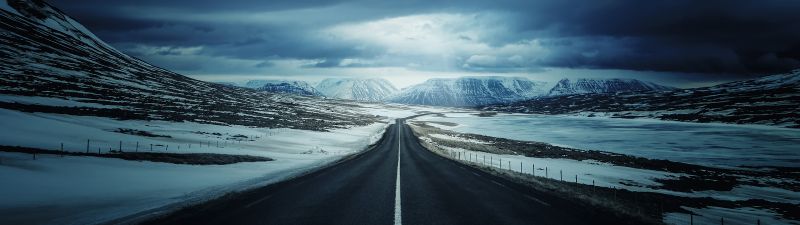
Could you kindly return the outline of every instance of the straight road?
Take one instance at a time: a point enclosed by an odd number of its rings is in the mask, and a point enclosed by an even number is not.
[[[402,118],[390,127],[382,140],[371,150],[334,166],[288,181],[179,212],[149,223],[156,224],[374,224],[595,224],[623,224],[630,223],[545,193],[536,191],[506,180],[463,165],[435,154],[422,147]]]

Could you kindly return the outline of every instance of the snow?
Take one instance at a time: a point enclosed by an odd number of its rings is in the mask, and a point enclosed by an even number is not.
[[[522,100],[545,94],[548,86],[547,82],[533,81],[526,78],[514,77],[488,76],[481,77],[464,77],[448,79],[442,78],[430,79],[423,83],[408,88],[387,100],[391,102],[409,104],[448,106],[469,106],[501,103]]]
[[[361,107],[357,109],[359,112],[364,114],[382,116],[394,119],[399,118],[404,118],[413,116],[424,113],[441,113],[455,111],[463,111],[463,109],[459,109],[443,107],[422,106],[414,105],[415,106],[398,104],[388,103],[366,103],[360,102],[358,103],[354,103]]]
[[[346,78],[329,78],[321,81],[315,88],[327,97],[352,100],[362,101],[379,102],[398,91],[389,81],[381,78],[366,79]]]
[[[480,134],[490,136],[529,141],[538,141],[580,149],[594,149],[653,158],[664,158],[698,164],[727,167],[733,167],[744,164],[796,166],[800,137],[796,130],[752,125],[700,124],[653,120],[637,120],[534,115],[500,115],[493,117],[478,117],[465,113],[450,113],[445,117],[429,116],[417,117],[414,121],[432,121],[456,123],[456,127],[430,123],[426,124],[458,132]],[[579,183],[618,188],[643,192],[652,192],[684,197],[701,198],[705,197],[733,201],[761,199],[773,202],[800,204],[800,195],[793,191],[775,187],[759,187],[741,184],[730,191],[713,191],[679,192],[661,189],[655,179],[673,179],[686,174],[681,174],[624,167],[588,160],[581,161],[568,159],[535,158],[518,155],[500,155],[439,146],[451,152],[461,152],[468,156],[478,156],[476,163],[483,163],[483,157],[494,160],[489,164],[498,168],[502,159],[502,168],[531,174],[535,164],[537,176],[545,176],[544,168],[548,167],[550,179],[560,179],[560,171],[565,181],[573,182],[577,174]],[[715,224],[710,220],[703,223],[703,219],[724,217],[733,224],[753,224],[754,218],[761,218],[764,224],[800,224],[796,221],[783,220],[779,214],[768,210],[747,208],[731,209],[710,207],[703,209],[688,209],[707,218],[695,218],[695,224]],[[667,213],[665,221],[671,224],[687,224],[688,214]],[[742,179],[755,179],[775,183],[796,182],[775,178],[743,177]],[[423,137],[423,141],[431,142],[431,138]],[[702,149],[701,153],[693,153],[698,149]],[[656,149],[647,153],[646,149]]]
[[[322,132],[287,129],[271,129],[157,121],[120,121],[107,118],[22,112],[0,109],[0,141],[3,145],[31,147],[57,150],[63,142],[66,151],[86,151],[86,139],[91,139],[90,149],[93,153],[99,148],[105,153],[110,148],[116,150],[122,140],[124,151],[134,151],[137,141],[141,151],[149,151],[150,144],[169,146],[169,150],[159,146],[153,150],[160,152],[243,154],[270,157],[276,161],[241,163],[226,165],[183,165],[90,157],[61,157],[50,155],[39,155],[35,161],[30,155],[15,153],[0,153],[0,172],[4,185],[0,185],[0,224],[18,223],[33,224],[82,224],[102,222],[151,210],[166,211],[188,204],[210,199],[226,193],[265,185],[289,178],[362,150],[380,139],[388,123],[377,123],[366,126]],[[134,129],[172,137],[168,138],[136,136],[113,132],[117,128]],[[250,141],[235,141],[233,135],[246,135]],[[218,140],[221,147],[215,147]],[[220,133],[219,137],[210,133]]]
[[[594,93],[631,92],[629,91],[663,91],[674,90],[675,88],[660,85],[650,82],[642,81],[634,79],[578,79],[574,81],[567,79],[563,79],[558,82],[556,86],[551,89],[548,94],[550,96]]]
[[[0,95],[0,102],[19,103],[26,104],[45,105],[50,106],[73,107],[105,108],[118,108],[120,107],[99,104],[93,103],[88,103],[71,100],[57,98],[53,98],[33,96],[2,95]]]
[[[800,133],[793,129],[751,125],[705,124],[643,119],[620,119],[589,117],[509,114],[502,114],[492,117],[478,117],[467,114],[458,117],[448,114],[446,118],[431,116],[416,118],[420,121],[438,121],[455,123],[459,126],[438,126],[439,128],[452,130],[457,132],[470,133],[528,141],[536,141],[588,150],[599,150],[637,156],[718,167],[734,167],[743,165],[760,166],[796,166],[800,159]]]
[[[440,139],[449,140],[455,141],[472,143],[479,144],[490,144],[492,143],[477,140],[458,137],[440,134],[432,134],[429,136]]]
[[[486,158],[486,165],[490,165],[498,168],[508,169],[510,165],[511,170],[527,174],[531,174],[534,164],[536,169],[535,175],[552,179],[560,179],[560,173],[563,173],[563,180],[573,182],[577,174],[579,183],[586,184],[590,184],[594,181],[596,185],[601,187],[622,188],[634,191],[655,191],[655,189],[648,187],[660,185],[653,180],[657,178],[664,179],[670,179],[681,175],[681,174],[624,167],[617,166],[593,161],[582,161],[567,159],[539,158],[527,157],[519,155],[509,155],[480,152],[444,146],[437,146],[450,152],[461,152],[463,161],[471,157],[477,157],[477,161],[473,158],[471,161],[482,164]],[[433,143],[429,138],[423,137],[421,140]]]
[[[698,215],[693,215],[693,224],[702,225],[720,225],[720,218],[724,218],[724,224],[737,225],[749,225],[756,224],[759,219],[761,224],[778,225],[800,224],[798,221],[792,221],[780,218],[780,215],[770,210],[752,208],[748,207],[732,209],[716,207],[711,207],[698,209],[689,207],[681,207]],[[664,221],[666,224],[675,225],[690,224],[690,215],[683,213],[666,213]]]
[[[8,3],[8,1],[3,1],[1,2],[0,3],[0,9],[2,9],[4,10],[20,16],[22,16],[17,10],[11,7]]]

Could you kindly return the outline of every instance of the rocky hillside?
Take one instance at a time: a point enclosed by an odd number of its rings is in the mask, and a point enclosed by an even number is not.
[[[34,112],[107,117],[126,120],[159,120],[269,127],[283,127],[316,130],[320,130],[372,123],[374,117],[352,113],[349,104],[336,101],[274,94],[200,81],[157,67],[122,53],[102,41],[73,19],[51,6],[41,1],[29,0],[0,1],[0,86],[0,108],[29,112]]]
[[[559,114],[582,114],[590,116],[607,116],[625,118],[632,118],[643,117],[670,120],[697,122],[717,122],[747,124],[761,124],[800,128],[800,78],[800,70],[796,70],[790,73],[768,76],[757,79],[733,82],[709,87],[656,92],[618,93],[600,93],[541,97],[509,104],[486,106],[481,109],[489,110],[526,113]]]
[[[580,94],[597,93],[635,92],[658,91],[666,91],[673,90],[676,88],[659,85],[651,82],[642,81],[634,79],[579,79],[575,80],[565,79],[561,79],[547,94],[551,96]]]

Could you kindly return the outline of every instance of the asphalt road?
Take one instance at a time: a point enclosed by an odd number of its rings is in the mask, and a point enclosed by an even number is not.
[[[622,224],[627,222],[620,219],[548,194],[536,191],[506,180],[463,165],[435,154],[423,148],[403,120],[398,120],[400,126],[392,125],[375,148],[356,157],[331,167],[285,182],[178,212],[160,220],[149,222],[153,224],[368,224],[372,225],[387,224]]]

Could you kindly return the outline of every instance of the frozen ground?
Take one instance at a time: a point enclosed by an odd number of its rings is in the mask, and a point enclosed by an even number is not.
[[[86,152],[88,142],[90,152],[118,150],[121,141],[122,151],[139,151],[149,151],[152,143],[154,152],[243,154],[270,157],[276,161],[207,166],[131,161],[105,158],[40,155],[34,161],[31,155],[18,153],[0,153],[0,177],[3,181],[0,190],[0,224],[90,224],[122,218],[136,219],[143,215],[158,213],[188,204],[200,202],[226,193],[264,185],[286,179],[334,161],[342,157],[362,150],[379,140],[386,126],[393,122],[393,118],[413,115],[419,111],[433,110],[428,108],[393,106],[382,109],[379,105],[363,104],[363,112],[387,117],[384,122],[366,126],[322,132],[290,129],[267,129],[246,127],[158,121],[122,121],[99,117],[74,116],[40,113],[27,113],[0,108],[0,145],[28,147],[57,150],[63,142],[65,151]],[[160,137],[139,136],[117,132],[120,128],[146,132]]]
[[[736,167],[740,165],[770,165],[797,166],[800,142],[800,135],[796,131],[770,127],[708,124],[695,124],[654,120],[641,120],[530,115],[500,115],[493,117],[478,117],[468,113],[444,113],[445,117],[434,115],[418,117],[412,121],[427,121],[429,125],[448,130],[464,133],[470,133],[518,140],[543,142],[572,148],[600,150],[625,154],[722,167]],[[729,191],[708,191],[680,192],[661,189],[655,179],[673,179],[684,174],[623,167],[590,160],[581,161],[569,159],[537,158],[514,155],[495,154],[437,145],[451,153],[461,153],[461,159],[505,169],[509,169],[552,179],[574,182],[576,177],[580,183],[645,192],[653,192],[685,197],[709,197],[717,199],[734,201],[753,199],[761,199],[774,202],[800,204],[800,193],[776,187],[760,187],[740,185]],[[695,224],[719,224],[719,216],[725,217],[728,224],[755,224],[755,218],[761,218],[763,224],[800,224],[796,221],[782,219],[779,214],[766,209],[709,207],[698,209],[686,209],[700,215],[695,218]],[[687,214],[667,213],[664,221],[673,224],[689,224]],[[430,134],[434,138],[476,144],[491,144],[485,142],[440,134]],[[422,141],[436,144],[430,137],[421,137]],[[751,219],[754,223],[745,223]]]
[[[724,224],[733,225],[747,225],[762,224],[777,225],[790,224],[795,225],[800,224],[800,222],[787,220],[775,217],[776,213],[770,210],[753,208],[747,207],[732,209],[716,207],[709,207],[700,209],[687,207],[683,207],[683,208],[696,214],[690,218],[690,215],[683,213],[666,213],[664,223],[672,225],[679,225],[690,224],[690,219],[693,224],[702,225],[720,225],[720,218],[724,218]]]
[[[459,132],[470,133],[520,140],[542,142],[581,149],[606,151],[649,158],[661,159],[702,165],[727,167],[744,165],[753,166],[800,166],[800,133],[795,129],[750,125],[706,124],[664,121],[649,119],[617,119],[568,116],[528,115],[514,115],[502,114],[492,117],[479,117],[464,113],[451,113],[445,118],[427,115],[419,120],[426,120],[457,123],[456,127],[442,126],[438,127]]]

